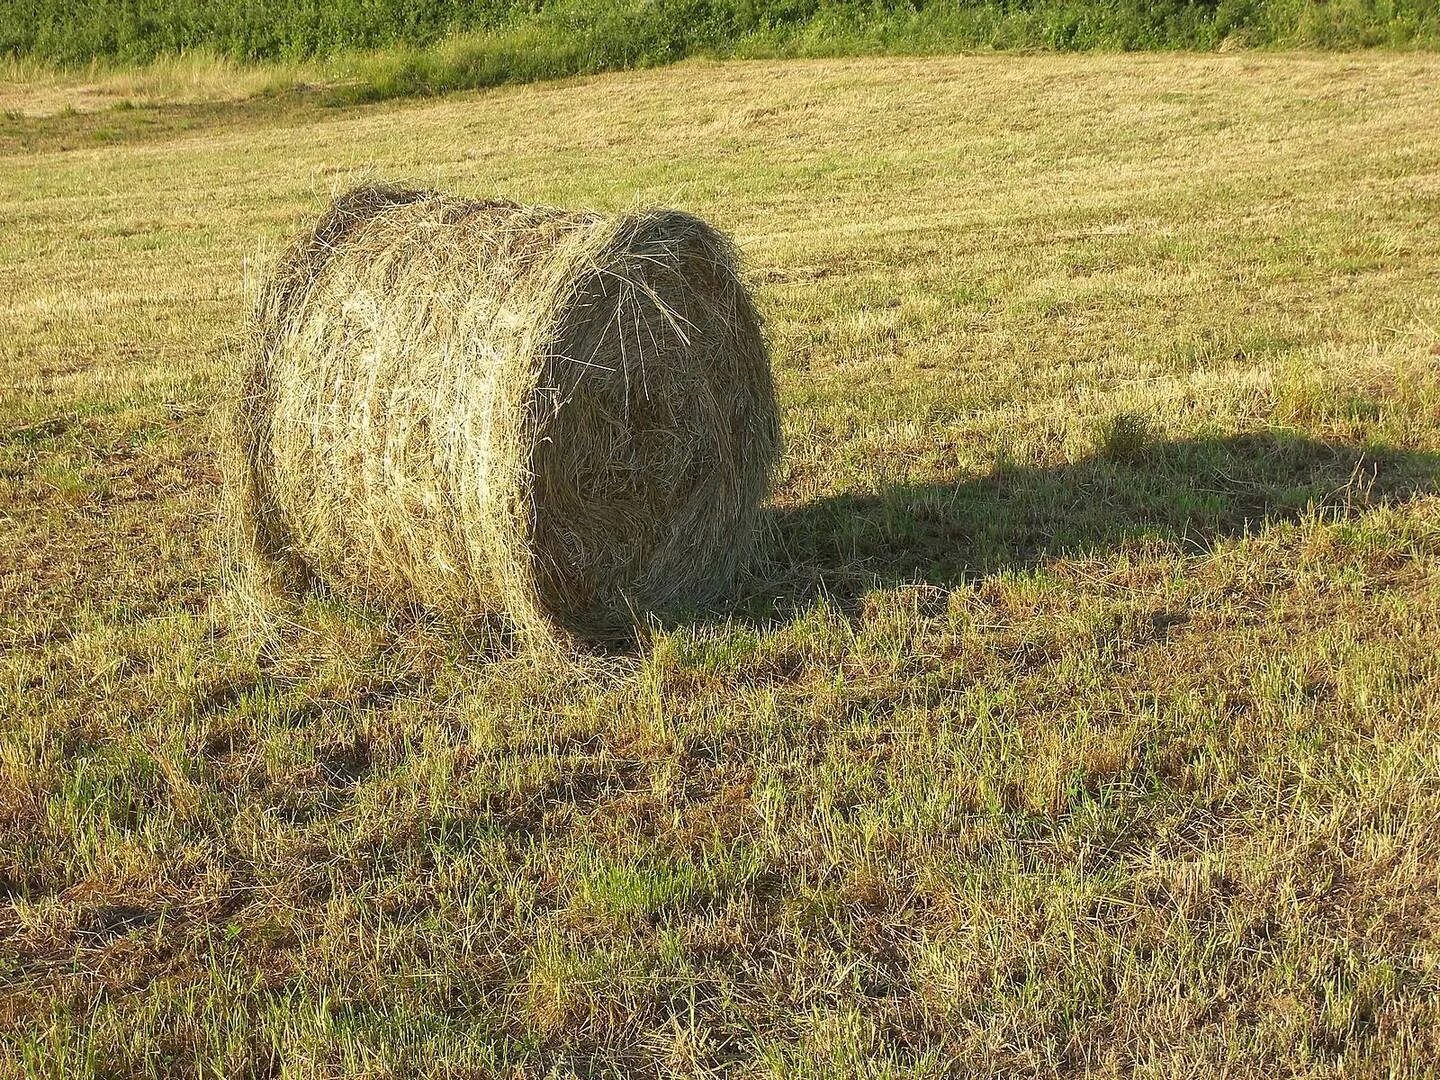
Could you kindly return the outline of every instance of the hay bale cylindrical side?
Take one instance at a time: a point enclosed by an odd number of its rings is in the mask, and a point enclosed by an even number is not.
[[[237,426],[242,453],[239,502],[254,556],[297,588],[313,581],[362,604],[422,608],[454,619],[503,612],[523,631],[542,635],[612,636],[648,611],[710,600],[727,588],[750,541],[778,451],[777,409],[762,328],[725,238],[690,214],[652,210],[615,217],[373,186],[346,193],[285,253],[260,292],[253,363],[244,376]]]

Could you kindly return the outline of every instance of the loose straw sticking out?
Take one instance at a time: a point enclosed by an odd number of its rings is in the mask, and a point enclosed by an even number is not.
[[[541,642],[625,635],[642,613],[711,600],[726,590],[748,548],[778,453],[778,419],[760,319],[737,274],[728,240],[690,214],[656,210],[614,217],[366,185],[342,195],[283,256],[262,289],[255,313],[255,348],[236,411],[233,498],[253,565],[283,593],[316,584],[367,605],[422,608],[456,621],[503,612],[525,636]]]

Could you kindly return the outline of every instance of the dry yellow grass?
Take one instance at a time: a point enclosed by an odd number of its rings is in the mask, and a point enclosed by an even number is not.
[[[1440,376],[1440,57],[1227,55],[711,64],[339,112],[293,100],[5,121],[0,146],[0,1074],[922,1076],[1425,1075],[1440,1054]],[[218,575],[209,431],[230,338],[246,319],[241,267],[342,186],[377,174],[470,194],[618,210],[640,201],[692,210],[738,238],[772,329],[787,452],[769,520],[781,552],[715,617],[657,627],[637,651],[558,672],[507,650],[319,605],[326,632],[259,664],[234,643]]]
[[[289,64],[245,65],[201,51],[166,57],[139,67],[97,63],[79,70],[59,70],[20,58],[0,57],[0,112],[15,118],[44,118],[61,114],[90,113],[122,107],[234,102],[264,94],[290,89],[325,76],[318,64]]]

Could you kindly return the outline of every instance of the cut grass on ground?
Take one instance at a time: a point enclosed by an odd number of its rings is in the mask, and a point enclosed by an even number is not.
[[[1440,1055],[1440,299],[1440,57],[1230,55],[703,64],[431,101],[304,113],[217,104],[185,126],[87,141],[81,117],[53,118],[55,138],[0,155],[0,1076],[316,1075],[1227,1076],[1423,1074]],[[788,452],[769,519],[773,551],[730,610],[650,628],[637,650],[557,670],[488,642],[319,609],[331,630],[256,660],[229,623],[214,525],[218,482],[207,442],[245,315],[242,271],[339,186],[374,175],[561,205],[674,204],[736,234],[771,325]]]

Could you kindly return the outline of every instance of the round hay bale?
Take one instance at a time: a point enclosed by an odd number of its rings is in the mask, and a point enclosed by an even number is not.
[[[726,238],[692,215],[662,209],[611,216],[367,185],[343,195],[286,251],[261,289],[255,315],[256,347],[238,408],[240,511],[253,555],[292,590],[315,584],[365,605],[424,609],[455,620],[502,612],[530,637],[610,637],[631,631],[642,613],[712,600],[727,588],[748,548],[779,450],[777,408],[762,327]]]

